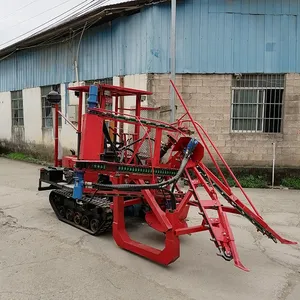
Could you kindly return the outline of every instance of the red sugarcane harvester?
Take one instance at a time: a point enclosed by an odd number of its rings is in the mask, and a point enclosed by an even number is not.
[[[207,133],[199,123],[195,121],[173,82],[171,81],[181,105],[185,113],[172,124],[153,119],[141,117],[141,112],[146,111],[141,105],[142,96],[152,95],[150,92],[103,84],[86,86],[70,87],[79,99],[77,128],[57,109],[61,99],[59,93],[51,92],[48,96],[48,100],[55,109],[55,166],[40,169],[39,190],[50,190],[49,201],[58,219],[64,222],[95,236],[111,230],[116,244],[120,247],[163,265],[167,265],[177,260],[180,255],[180,236],[208,230],[212,241],[218,250],[218,255],[229,261],[233,260],[235,265],[243,270],[247,270],[240,260],[228,220],[227,214],[238,214],[246,218],[255,226],[257,230],[275,242],[279,241],[285,244],[297,244],[283,238],[268,226],[251,201]],[[134,240],[130,238],[125,226],[125,218],[129,216],[138,216],[150,226],[165,236],[165,247],[160,250]],[[78,132],[78,152],[58,160],[58,118],[59,114]],[[233,192],[216,160],[221,161],[233,179],[245,198],[242,202]],[[199,224],[191,226],[187,220],[190,207],[199,210]],[[120,102],[128,96],[136,98],[133,113],[128,113]],[[89,94],[87,111],[82,116],[83,94]],[[204,154],[208,155],[216,172],[211,171],[203,161]],[[199,191],[206,191],[207,198],[200,198]],[[107,109],[106,105],[109,101],[113,103],[113,108]],[[183,178],[185,186],[179,183]],[[49,185],[42,188],[42,182]]]

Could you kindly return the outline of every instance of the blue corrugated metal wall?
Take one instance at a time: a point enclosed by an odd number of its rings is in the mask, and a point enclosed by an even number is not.
[[[300,30],[300,0],[186,0],[178,3],[177,14],[177,55],[176,72],[181,73],[252,73],[256,72],[275,73],[300,72],[299,40]],[[145,73],[151,72],[164,73],[169,72],[170,9],[170,4],[161,4],[148,7],[140,13],[131,16],[118,19],[109,24],[86,31],[81,43],[79,62],[79,72],[81,80],[97,79],[118,75]],[[50,46],[45,49],[33,49],[19,52],[0,62],[0,91],[6,91],[44,85],[74,81],[75,77],[73,62],[77,46],[77,40],[67,42],[63,44]]]
[[[249,73],[256,72],[275,73],[300,72],[299,48],[300,34],[300,0],[294,0],[189,0],[178,3],[177,16],[177,52],[176,71],[180,73]],[[168,41],[169,37],[170,8],[167,4],[160,7],[156,6],[152,8],[153,24],[159,24],[156,28],[153,47],[161,53],[163,64],[157,59],[152,66],[152,72],[166,72],[168,64],[169,45]]]

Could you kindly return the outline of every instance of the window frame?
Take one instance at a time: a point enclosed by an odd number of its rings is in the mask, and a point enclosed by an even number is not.
[[[23,95],[23,91],[21,90],[15,90],[17,91],[12,91],[10,92],[11,100],[11,113],[12,127],[24,127],[24,114]],[[15,117],[15,112],[17,112],[18,117]],[[13,107],[15,106],[15,103],[17,103],[17,107]],[[22,112],[20,117],[20,115],[19,115],[20,111]],[[17,124],[15,124],[15,120],[17,120]],[[16,97],[14,97],[14,94],[16,94]],[[20,108],[20,103],[22,103],[21,106]]]
[[[273,75],[278,75],[283,76],[283,86],[269,86],[271,87],[265,86],[234,86],[232,85],[231,89],[232,91],[230,109],[230,133],[247,133],[270,134],[282,134],[283,128],[282,129],[283,123],[283,114],[284,102],[285,80],[285,74],[270,74]],[[234,120],[245,120],[249,119],[252,120],[255,118],[247,117],[234,117],[234,106],[237,105],[248,105],[247,104],[256,105],[256,114],[255,119],[256,121],[255,130],[241,128],[239,129],[234,129],[234,123],[233,125]],[[234,103],[235,96],[236,91],[253,91],[253,90],[257,91],[256,103]],[[265,107],[267,104],[280,105],[281,107],[281,113],[279,117],[269,118],[265,116]],[[281,103],[276,103],[274,102],[270,103],[266,102],[266,90],[279,90],[283,91],[281,98]],[[265,127],[265,121],[269,119],[281,121],[279,131],[271,132],[273,131],[264,131]],[[247,75],[252,75],[249,80],[258,80],[259,77],[256,78],[254,77],[261,74],[244,74]],[[261,114],[259,117],[259,105],[262,105]],[[262,93],[262,103],[259,102],[260,97],[260,93]],[[258,122],[261,122],[261,129],[258,129]],[[265,75],[271,75],[269,74],[262,74]]]
[[[41,95],[41,103],[42,123],[42,129],[51,129],[54,127],[53,126],[52,105],[46,100],[46,97],[52,89],[60,93],[60,85],[58,84],[56,85],[52,85],[42,86],[40,87]],[[62,126],[62,119],[61,115],[59,115],[58,122],[58,127],[61,128]],[[47,116],[46,113],[46,109],[49,109],[50,107],[50,112]],[[43,93],[43,89],[48,89],[50,90],[46,93]],[[61,112],[61,103],[59,103],[59,109]],[[49,120],[51,125],[47,126],[48,122],[46,121]]]

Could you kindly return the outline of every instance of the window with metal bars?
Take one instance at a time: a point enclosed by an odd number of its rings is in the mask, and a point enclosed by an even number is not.
[[[284,80],[284,74],[265,74],[257,75],[247,74],[245,75],[238,75],[233,77],[232,88],[231,121],[231,128],[232,132],[253,132],[276,133],[280,133],[282,130],[282,110],[283,102]]]
[[[51,128],[53,127],[52,108],[51,104],[46,100],[47,95],[53,90],[58,92],[59,94],[60,92],[60,85],[51,85],[49,86],[45,86],[41,87],[41,91],[42,111],[42,128]],[[60,128],[62,125],[62,119],[60,115],[59,114],[58,124]],[[59,103],[59,110],[61,110],[61,103]]]
[[[12,125],[15,127],[25,126],[24,125],[23,104],[22,89],[18,91],[15,91],[11,92],[11,99],[12,117]]]

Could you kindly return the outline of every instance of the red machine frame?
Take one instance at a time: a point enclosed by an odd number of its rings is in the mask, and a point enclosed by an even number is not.
[[[146,183],[156,184],[159,176],[166,180],[178,171],[183,152],[191,140],[191,132],[186,125],[191,126],[199,142],[185,167],[182,175],[189,187],[187,192],[182,191],[178,184],[174,185],[174,196],[176,200],[176,207],[168,208],[164,205],[164,200],[169,198],[162,194],[161,190],[144,189],[137,191],[123,191],[117,190],[108,191],[85,185],[84,193],[102,195],[110,194],[113,199],[111,206],[113,213],[113,237],[118,246],[163,265],[167,265],[175,261],[180,255],[180,243],[179,236],[204,231],[209,231],[212,240],[219,251],[218,255],[228,260],[233,259],[236,266],[244,270],[248,270],[241,262],[236,247],[233,235],[227,217],[227,213],[239,214],[250,220],[261,233],[276,241],[286,244],[297,244],[283,238],[267,225],[238,181],[207,133],[199,123],[194,120],[184,101],[173,82],[171,81],[181,105],[185,109],[185,114],[172,124],[160,121],[141,118],[141,96],[153,94],[149,92],[103,84],[98,85],[98,107],[88,109],[86,114],[82,115],[83,93],[89,93],[89,86],[81,86],[68,88],[79,94],[78,119],[78,125],[77,129],[58,109],[58,104],[55,105],[55,151],[54,160],[56,168],[60,166],[76,169],[80,168],[85,172],[84,179],[86,183],[95,182],[100,172],[111,177],[113,185],[132,184],[139,186]],[[133,240],[129,236],[126,230],[124,216],[125,207],[142,203],[150,208],[145,218],[148,224],[156,230],[165,234],[165,249],[160,250]],[[135,142],[132,154],[121,163],[110,162],[100,159],[100,155],[104,152],[103,125],[106,120],[114,121],[115,136],[123,134],[117,128],[120,123],[135,124],[134,137]],[[77,155],[66,156],[60,162],[58,158],[58,117],[59,113],[78,133],[78,144]],[[155,130],[155,139],[153,153],[142,166],[138,163],[136,154],[140,151],[141,146],[149,137],[150,128]],[[216,155],[226,168],[247,201],[248,205],[240,200],[232,191],[210,147],[214,149]],[[126,96],[136,96],[135,116],[124,113],[124,109],[120,109],[120,98]],[[197,207],[202,218],[202,222],[195,226],[189,226],[186,220],[190,206]],[[169,137],[170,155],[164,164],[160,159],[162,141],[167,133]],[[208,154],[217,173],[213,173],[202,161],[205,152]],[[105,110],[106,97],[114,98],[114,111]],[[197,189],[199,185],[203,187],[209,197],[201,200]],[[230,206],[223,205],[219,198],[218,193],[228,202]],[[105,170],[92,167],[98,164],[105,167]],[[133,198],[125,202],[124,197],[129,195]],[[216,212],[217,217],[212,217],[210,211]],[[144,135],[140,134],[140,128],[144,129]],[[126,168],[132,170],[126,174]],[[169,174],[164,176],[164,170]]]

